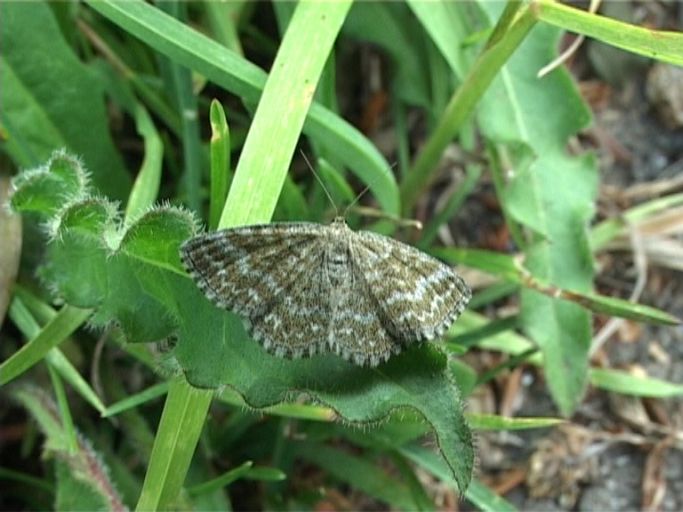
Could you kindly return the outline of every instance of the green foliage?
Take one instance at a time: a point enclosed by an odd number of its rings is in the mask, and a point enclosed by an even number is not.
[[[191,216],[177,209],[162,207],[151,210],[132,223],[118,229],[104,200],[96,200],[84,194],[64,207],[50,223],[56,227],[48,251],[49,265],[43,269],[43,279],[68,303],[97,309],[91,321],[102,326],[116,321],[130,342],[145,342],[176,334],[179,339],[174,354],[188,381],[199,388],[233,387],[251,407],[262,408],[288,400],[302,392],[332,408],[341,418],[354,423],[375,422],[387,416],[396,408],[409,407],[419,411],[435,430],[440,447],[462,489],[466,486],[473,458],[469,431],[462,416],[457,391],[447,378],[445,356],[425,345],[395,358],[380,370],[361,369],[332,355],[308,360],[288,361],[264,356],[263,349],[248,339],[240,320],[211,306],[187,277],[181,275],[178,248],[180,243],[194,234],[195,227]],[[65,171],[62,155],[58,155],[41,175],[46,183],[53,183],[52,168],[59,170],[58,181],[78,183],[77,175],[83,171],[77,164],[71,167],[72,175]],[[39,201],[26,201],[20,179],[16,195],[23,200],[12,205],[20,211],[48,214],[53,210]],[[26,182],[32,190],[46,190],[38,177]],[[72,265],[76,258],[82,263],[77,266]],[[54,187],[59,190],[67,187],[63,184]]]
[[[103,85],[91,71],[77,57],[65,41],[47,4],[42,2],[1,2],[0,7],[0,47],[4,48],[0,61],[0,89],[2,93],[0,104],[0,119],[3,129],[4,150],[22,167],[32,167],[43,163],[56,148],[65,147],[81,156],[93,174],[93,181],[100,191],[115,199],[124,199],[130,185],[129,177],[124,171],[120,155],[116,152],[107,129],[107,121],[103,101]]]
[[[567,138],[586,126],[590,119],[589,113],[575,89],[566,71],[557,70],[544,79],[544,95],[534,95],[536,88],[526,79],[546,63],[551,61],[559,33],[548,27],[538,26],[529,35],[516,54],[502,70],[503,77],[494,82],[481,103],[479,117],[485,134],[500,145],[498,151],[506,151],[516,173],[497,190],[502,197],[510,220],[530,229],[533,234],[529,239],[518,240],[526,252],[525,265],[534,277],[581,292],[590,291],[592,284],[592,255],[589,247],[587,224],[592,216],[597,184],[597,174],[591,158],[569,158],[564,149]],[[569,414],[581,400],[586,383],[589,344],[591,339],[590,316],[577,305],[560,302],[532,290],[522,290],[522,319],[524,328],[543,350],[550,388],[563,413]]]
[[[654,308],[596,294],[592,286],[594,252],[625,232],[625,226],[682,202],[681,195],[654,200],[589,229],[598,183],[592,155],[569,156],[566,143],[590,122],[590,114],[567,73],[558,69],[539,82],[534,73],[554,58],[561,27],[584,32],[634,52],[679,62],[680,34],[656,34],[551,2],[506,4],[449,2],[277,4],[274,8],[281,41],[251,23],[254,13],[267,7],[248,4],[163,4],[162,9],[141,1],[86,0],[84,4],[0,3],[0,71],[2,148],[17,167],[30,168],[15,176],[11,207],[24,214],[27,227],[47,234],[42,266],[28,269],[14,295],[8,316],[29,341],[0,364],[0,386],[21,377],[51,385],[57,403],[29,385],[7,388],[38,422],[53,460],[55,485],[38,481],[54,495],[57,509],[118,509],[136,504],[139,509],[231,507],[226,488],[238,480],[268,481],[264,507],[317,507],[320,495],[282,495],[287,480],[296,475],[295,460],[322,468],[325,478],[346,484],[396,509],[434,510],[428,490],[414,474],[414,464],[462,493],[481,510],[510,510],[514,507],[471,476],[474,455],[470,430],[547,428],[561,421],[555,418],[509,418],[463,414],[462,399],[502,372],[526,362],[540,367],[561,413],[570,415],[587,385],[634,396],[665,397],[683,394],[680,385],[587,365],[593,312],[659,324],[675,324],[679,320]],[[302,133],[309,138],[315,167],[338,208],[352,202],[357,192],[349,171],[363,183],[387,217],[409,216],[433,179],[446,147],[457,137],[465,151],[474,151],[477,134],[486,142],[488,164],[467,166],[464,186],[450,195],[428,223],[418,245],[448,262],[480,269],[497,281],[474,296],[471,309],[519,292],[522,313],[493,321],[470,310],[451,328],[445,344],[415,347],[375,369],[359,368],[331,355],[293,361],[270,357],[248,337],[237,317],[214,308],[194,286],[180,265],[178,245],[198,232],[197,217],[207,218],[210,229],[280,219],[320,219],[330,206],[312,177],[301,179],[287,171]],[[382,50],[389,64],[391,116],[397,139],[399,167],[396,173],[367,137],[339,116],[338,84],[347,79],[342,52],[332,51],[339,33],[340,44],[366,40]],[[488,168],[519,257],[490,251],[434,247],[437,232],[454,217]],[[123,369],[95,356],[107,400],[82,374],[93,332],[102,336],[99,346],[116,341],[135,364]],[[109,133],[104,98],[110,101],[111,120],[128,115],[142,144],[125,155],[127,163],[139,162],[135,179],[129,178]],[[509,358],[483,374],[456,357],[475,347],[510,354]],[[416,154],[406,119],[417,111],[425,117],[425,142]],[[148,352],[146,343],[167,339],[172,346],[161,358]],[[117,423],[91,423],[79,408],[84,405]],[[133,376],[142,392],[130,393],[120,374]],[[245,57],[245,52],[271,64],[267,73]],[[434,437],[436,450],[421,447],[425,434]],[[396,226],[381,221],[372,228],[391,232]],[[55,299],[64,305],[56,312],[47,302]],[[28,475],[1,473],[31,483]],[[111,440],[121,438],[127,457]],[[207,422],[212,402],[217,413]],[[211,82],[210,96],[200,90]],[[78,330],[87,321],[93,331]]]

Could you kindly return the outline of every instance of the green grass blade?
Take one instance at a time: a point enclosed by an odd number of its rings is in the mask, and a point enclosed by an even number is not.
[[[221,213],[226,200],[229,186],[232,179],[230,164],[230,131],[222,105],[215,99],[211,101],[210,112],[211,133],[210,148],[210,163],[211,169],[209,225],[210,229],[216,229],[219,223]]]
[[[88,319],[91,313],[91,309],[82,309],[67,305],[62,308],[52,320],[34,337],[25,345],[0,365],[0,386],[8,383],[25,372],[46,356],[49,351],[69,336]]]
[[[52,369],[53,367],[64,380],[101,414],[107,408],[97,394],[87,381],[83,378],[78,370],[58,348],[54,348],[47,353],[46,360]]]
[[[474,310],[492,303],[503,298],[511,295],[518,291],[519,285],[514,282],[500,281],[476,292],[473,296],[468,305],[468,308]]]
[[[132,113],[135,119],[137,132],[144,138],[144,154],[143,161],[131,191],[126,208],[125,219],[135,218],[151,207],[157,198],[161,180],[163,153],[163,144],[151,118],[146,110],[141,104],[136,102],[133,107]]]
[[[176,499],[181,489],[211,402],[213,392],[192,388],[181,377],[171,381],[166,401],[155,439],[149,464],[136,510],[141,511],[167,509]]]
[[[599,40],[610,45],[641,55],[683,67],[683,34],[678,32],[655,30],[648,28],[635,26],[627,23],[588,12],[559,2],[548,0],[541,0],[534,5],[538,19],[552,25]]]
[[[534,417],[516,417],[510,418],[496,415],[484,414],[471,414],[467,416],[472,428],[478,430],[524,430],[528,429],[552,427],[565,422],[565,420],[558,418]]]
[[[492,489],[477,479],[474,479],[467,493],[467,499],[476,505],[481,511],[502,512],[511,512],[517,510],[511,503],[500,496]]]
[[[350,2],[338,2],[327,4],[323,11],[304,1],[298,6],[283,40],[262,95],[241,155],[230,192],[219,224],[221,228],[269,221],[275,208],[274,198],[278,196],[283,185],[286,173],[313,97],[319,79],[334,39],[330,39],[330,35],[336,36],[350,6]],[[254,195],[255,189],[260,194]]]
[[[460,334],[451,340],[455,344],[466,347],[476,346],[480,340],[487,339],[499,333],[512,330],[518,328],[520,323],[520,318],[516,315],[498,318],[490,321],[478,328],[471,329],[462,334]]]
[[[241,97],[244,101],[254,103],[258,101],[267,78],[263,70],[205,36],[167,15],[151,5],[141,1],[118,2],[111,0],[88,0],[88,5],[130,33],[175,61],[201,74],[212,82]],[[370,141],[351,125],[329,110],[317,104],[312,104],[303,131],[320,142],[327,150],[332,152],[364,182],[370,186],[373,193],[384,210],[392,214],[399,214],[399,202],[397,186],[387,162]],[[304,28],[301,35],[311,30]]]
[[[472,112],[478,101],[482,97],[501,68],[524,39],[536,22],[527,9],[510,28],[502,38],[484,51],[470,69],[462,84],[448,104],[436,128],[418,155],[412,168],[401,185],[402,206],[404,213],[409,214],[417,199],[427,185],[445,148],[450,144]]]
[[[456,10],[454,2],[426,2],[419,0],[408,0],[408,5],[425,29],[455,75],[459,78],[463,76],[466,65],[463,61],[463,55],[461,51],[462,42],[468,32],[469,28],[465,26],[466,19]]]
[[[293,450],[297,456],[324,469],[330,475],[364,492],[389,504],[392,508],[400,510],[412,510],[416,508],[411,491],[404,483],[393,478],[375,464],[365,458],[347,453],[341,450],[312,442],[306,443],[297,443]]]
[[[456,213],[469,195],[474,189],[482,173],[481,166],[477,165],[468,165],[466,171],[466,176],[464,180],[453,193],[444,206],[427,224],[424,229],[418,246],[424,250],[432,245],[438,233],[439,228],[450,220]]]
[[[498,375],[504,371],[513,369],[518,367],[525,363],[529,359],[540,351],[536,348],[531,348],[526,351],[516,355],[512,356],[505,361],[480,374],[477,380],[477,385],[483,384],[495,379]]]
[[[673,383],[655,378],[635,376],[620,370],[592,368],[590,374],[590,381],[593,386],[603,389],[627,395],[643,397],[660,398],[668,398],[683,395],[683,384]]]
[[[677,325],[681,323],[680,319],[661,310],[651,307],[639,304],[626,300],[589,293],[581,293],[565,290],[560,292],[560,298],[573,301],[596,313],[601,313],[616,317],[631,319],[636,321],[662,325]]]
[[[624,212],[617,218],[608,219],[601,222],[592,228],[590,235],[591,245],[594,251],[602,249],[611,241],[620,236],[628,235],[628,225],[632,224],[636,225],[661,212],[683,205],[683,194],[678,193],[652,200],[638,205]]]
[[[201,146],[198,110],[198,102],[193,90],[191,70],[173,61],[163,59],[163,63],[168,71],[168,76],[177,109],[180,113],[182,154],[184,166],[180,183],[182,192],[181,196],[190,209],[196,212],[200,211],[201,203],[200,199],[201,167],[203,152]],[[158,7],[180,21],[186,21],[186,4],[182,2],[161,2]]]
[[[249,132],[219,224],[220,228],[237,225],[268,221],[273,212],[302,126],[323,66],[350,4],[346,2],[327,4],[303,2],[298,5],[277,56]],[[172,503],[181,488],[212,397],[212,392],[195,390],[183,380],[178,379],[171,385],[160,423],[142,493],[137,506],[138,510],[165,508]],[[272,141],[278,141],[274,148]]]
[[[428,484],[423,484],[418,477],[413,467],[405,457],[395,451],[391,453],[393,462],[396,467],[398,472],[406,483],[411,494],[414,505],[413,506],[416,511],[432,512],[436,510],[435,502],[429,495],[425,487]]]
[[[485,350],[493,350],[514,355],[518,355],[538,346],[527,338],[513,331],[506,330],[480,340],[477,344],[477,347]],[[470,330],[483,329],[491,321],[484,316],[477,313],[466,310],[463,314],[450,330],[449,333],[456,336],[468,333]],[[539,364],[543,361],[541,354],[536,354],[528,360],[534,364]]]
[[[111,405],[101,412],[102,417],[111,417],[160,397],[167,393],[169,388],[168,382],[163,382],[152,386],[138,393],[129,396]]]
[[[399,448],[400,453],[420,466],[441,480],[456,488],[456,484],[443,461],[438,458],[433,452],[425,448],[413,445],[410,445]],[[465,494],[466,498],[476,505],[481,510],[495,512],[507,512],[516,510],[512,504],[503,498],[497,495],[474,477]]]
[[[63,428],[63,433],[66,449],[70,455],[75,454],[78,448],[77,444],[76,431],[74,425],[73,420],[66,396],[65,390],[62,382],[57,372],[52,366],[48,364],[48,368],[51,382],[56,397],[59,414]]]
[[[212,28],[214,38],[228,48],[239,54],[243,54],[238,32],[238,22],[240,12],[245,6],[245,2],[208,2],[203,4],[206,11],[206,18],[209,24]]]
[[[35,490],[42,491],[54,496],[55,490],[54,485],[46,478],[38,478],[29,474],[2,467],[0,467],[0,480],[8,480],[27,485],[27,486],[35,488]]]
[[[330,422],[335,420],[338,415],[330,408],[315,405],[292,403],[282,403],[273,406],[258,410],[257,414],[267,414],[307,420],[312,421]],[[228,404],[242,408],[249,407],[240,394],[230,388],[226,388],[219,394],[218,399]]]
[[[246,473],[244,477],[245,479],[261,481],[267,481],[272,482],[281,481],[286,479],[286,474],[282,471],[276,468],[270,467],[265,467],[253,467],[249,469]]]
[[[107,91],[114,101],[134,119],[137,133],[142,137],[144,146],[143,160],[128,198],[125,213],[125,220],[135,219],[152,206],[158,197],[161,180],[164,148],[160,135],[151,117],[143,104],[139,102],[126,82],[113,73],[111,68],[101,66],[94,69],[101,74],[100,80],[107,85]]]
[[[24,335],[28,338],[33,338],[39,334],[41,328],[29,311],[29,306],[34,309],[34,314],[39,317],[41,322],[46,323],[56,316],[56,312],[49,306],[25,292],[19,287],[10,309],[10,317]],[[105,406],[97,394],[85,380],[80,373],[56,346],[47,353],[46,359],[50,366],[56,370],[64,380],[68,382],[78,393],[100,413],[105,410]],[[41,312],[35,313],[36,308]]]
[[[191,487],[187,490],[190,495],[194,495],[207,494],[213,492],[229,485],[233,482],[245,476],[253,465],[253,461],[247,461],[242,464],[226,472],[222,475],[209,481]]]
[[[579,305],[589,311],[653,324],[666,325],[675,325],[682,323],[680,319],[668,313],[652,307],[617,298],[604,296],[588,292],[583,292],[557,287],[534,277],[516,261],[515,256],[491,251],[472,249],[440,248],[431,252],[448,262],[456,262],[480,269],[515,283],[522,285],[528,290],[534,290],[552,298]],[[603,229],[604,236],[607,236],[607,230]],[[614,225],[609,224],[611,233]]]

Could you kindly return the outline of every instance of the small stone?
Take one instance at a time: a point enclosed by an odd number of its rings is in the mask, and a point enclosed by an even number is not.
[[[679,128],[683,126],[683,68],[669,64],[663,63],[655,63],[649,71],[647,79],[647,97],[656,109],[660,118],[668,128],[673,129]]]

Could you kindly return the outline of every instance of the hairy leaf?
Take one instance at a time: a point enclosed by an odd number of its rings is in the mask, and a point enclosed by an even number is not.
[[[67,303],[95,308],[94,322],[98,324],[117,323],[131,341],[150,341],[173,335],[177,337],[177,345],[173,354],[186,379],[194,386],[204,388],[230,387],[238,392],[250,407],[263,408],[293,399],[302,394],[333,409],[344,421],[362,424],[375,423],[400,408],[417,411],[434,430],[440,450],[462,490],[468,485],[473,461],[471,435],[463,415],[458,391],[448,375],[445,355],[431,346],[416,347],[373,369],[357,367],[333,355],[291,361],[270,356],[255,342],[248,338],[240,319],[211,305],[189,278],[179,270],[178,246],[196,231],[192,217],[182,210],[166,207],[152,209],[130,224],[119,226],[108,202],[83,194],[59,210],[51,222],[56,228],[48,249],[48,262],[42,271],[43,278]],[[16,209],[50,214],[56,211],[41,201],[15,203]],[[56,176],[43,172],[44,184],[37,190],[48,191]]]

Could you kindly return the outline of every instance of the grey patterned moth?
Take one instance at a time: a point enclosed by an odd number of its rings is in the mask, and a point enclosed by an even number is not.
[[[232,311],[241,317],[249,334],[269,352],[277,356],[291,358],[308,357],[319,353],[332,352],[358,365],[376,366],[412,344],[440,337],[462,312],[471,297],[470,289],[452,268],[413,247],[377,233],[351,230],[341,216],[328,225],[302,222],[265,224],[234,228],[201,235],[186,241],[181,248],[182,261],[193,279],[208,299],[220,308]]]

